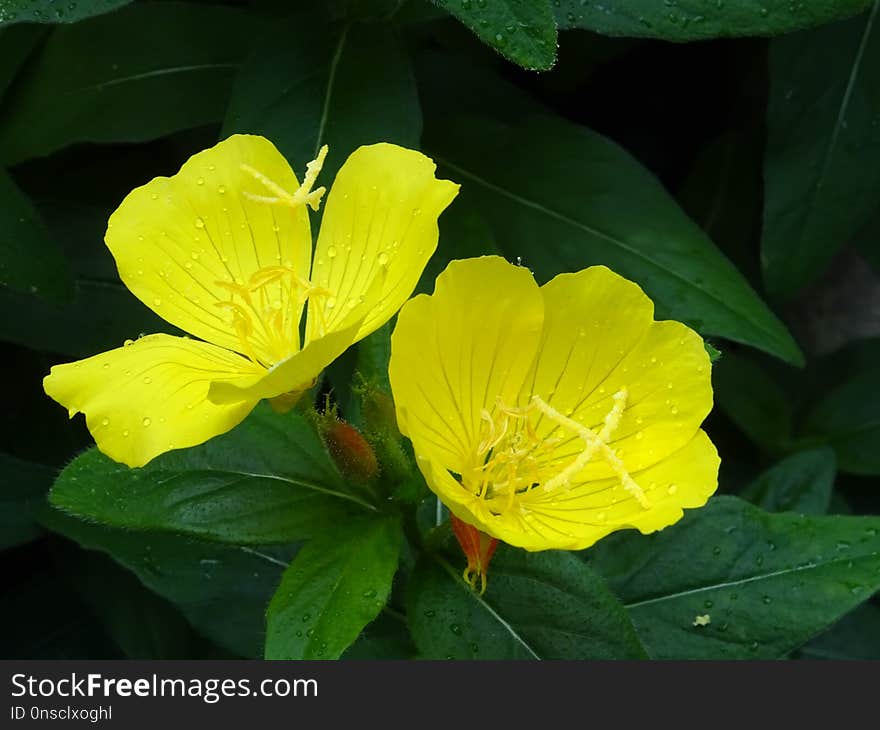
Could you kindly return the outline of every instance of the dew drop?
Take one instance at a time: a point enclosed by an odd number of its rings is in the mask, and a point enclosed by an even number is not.
[[[157,297],[158,298],[154,298],[154,305],[157,306],[161,306],[162,302],[162,300],[161,299]]]
[[[130,432],[126,429],[127,430],[123,430],[122,435],[127,438],[128,437]]]
[[[144,427],[148,427],[150,426],[152,422],[150,418],[149,417],[145,417],[142,421],[142,423]]]
[[[221,195],[226,193],[226,187],[222,185],[219,185],[217,191],[218,189],[218,193],[221,194]]]
[[[195,227],[201,229],[205,228],[205,224],[204,220],[200,217],[195,219]]]
[[[205,180],[203,179],[205,178],[199,177],[196,180],[196,184],[200,186],[203,185],[204,185]]]
[[[387,253],[383,251],[379,253],[378,258],[378,262],[380,266],[384,267],[388,265],[389,261],[389,257]]]
[[[335,246],[330,246],[327,251],[327,257],[331,259],[336,257],[338,254],[338,252]]]
[[[148,385],[152,382],[152,378],[149,376],[145,376],[143,379],[143,383]]]
[[[108,420],[110,419],[105,417],[105,418],[102,419],[101,424],[101,425],[105,427],[109,425],[110,421]]]
[[[675,494],[677,490],[677,485],[673,484],[672,484],[667,488],[667,492],[670,496],[671,495]]]

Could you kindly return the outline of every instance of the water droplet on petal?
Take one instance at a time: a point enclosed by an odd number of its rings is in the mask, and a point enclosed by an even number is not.
[[[144,427],[148,427],[150,426],[152,421],[149,417],[145,417],[142,422],[142,423]]]

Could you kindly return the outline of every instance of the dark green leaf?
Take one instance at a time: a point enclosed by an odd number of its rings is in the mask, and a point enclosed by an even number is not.
[[[836,472],[836,460],[834,452],[829,447],[800,452],[786,458],[761,475],[743,490],[740,496],[747,499],[766,511],[773,512],[793,511],[804,514],[819,515],[828,513]]]
[[[587,129],[544,115],[531,115],[515,123],[495,123],[473,117],[448,119],[427,130],[427,146],[450,178],[462,184],[461,197],[487,218],[504,253],[512,260],[521,255],[524,263],[543,281],[562,271],[576,271],[592,264],[604,264],[640,284],[655,301],[659,317],[685,321],[703,334],[720,336],[755,346],[790,362],[800,363],[803,357],[787,330],[705,235],[682,212],[650,172],[611,141]]]
[[[880,22],[878,16],[879,1],[867,15],[817,29],[772,40],[770,56],[771,86],[768,114],[768,135],[765,164],[765,204],[762,255],[766,284],[772,292],[789,298],[817,277],[835,254],[864,225],[880,203]]]
[[[272,140],[299,173],[315,157],[322,143],[329,145],[329,153],[321,179],[329,183],[348,155],[361,145],[384,141],[417,148],[421,131],[421,116],[415,84],[407,55],[390,27],[358,25],[330,28],[310,15],[299,14],[282,24],[259,44],[258,50],[245,64],[236,82],[223,131],[224,135],[237,132],[261,134]]]
[[[436,4],[444,8],[469,28],[485,43],[513,62],[529,70],[545,70],[552,67],[556,58],[557,35],[556,26],[549,0],[435,0]]]
[[[32,203],[18,188],[7,174],[0,168],[0,284],[22,292],[28,292],[50,300],[63,301],[70,298],[73,288],[73,282],[64,258]]]
[[[106,13],[130,3],[133,0],[71,0],[67,2],[60,0],[0,0],[0,27],[15,23],[73,23],[89,17]]]
[[[482,597],[463,582],[458,571],[441,558],[424,557],[417,565],[408,586],[408,615],[413,638],[422,655],[434,659],[631,659],[644,657],[644,651],[623,608],[608,590],[603,581],[572,554],[559,551],[532,553],[502,546],[491,563],[486,594]]]
[[[60,353],[73,357],[91,356],[99,352],[121,346],[125,339],[135,338],[140,334],[163,332],[174,334],[178,331],[156,315],[118,283],[80,280],[76,282],[73,302],[63,304],[44,301],[32,295],[22,295],[0,289],[0,340],[23,345],[34,349]]]
[[[46,32],[45,28],[33,25],[9,27],[5,26],[0,21],[0,65],[0,97],[1,99],[24,63]]]
[[[0,551],[27,542],[41,534],[41,530],[32,515],[35,505],[45,499],[55,474],[55,470],[44,465],[24,461],[0,452]]]
[[[137,575],[146,587],[176,604],[195,628],[220,645],[239,655],[251,658],[261,656],[264,637],[264,617],[266,607],[293,552],[290,548],[272,550],[208,543],[168,534],[145,533],[109,528],[71,518],[56,510],[45,509],[39,518],[46,528],[70,538],[86,548],[104,552]]]
[[[0,155],[9,164],[49,153],[76,142],[134,142],[154,139],[175,131],[222,120],[235,71],[248,50],[258,26],[253,15],[228,7],[171,2],[137,4],[116,13],[71,26],[57,27],[7,99],[7,111],[0,123]]]
[[[703,659],[776,658],[785,656],[871,596],[880,586],[880,517],[807,516],[789,513],[769,514],[737,498],[715,496],[705,508],[690,512],[677,524],[649,537],[630,533],[613,535],[582,554],[592,567],[606,577],[623,602],[652,657],[668,659],[697,658]]]
[[[582,0],[554,0],[555,12],[560,28],[584,28],[608,35],[659,38],[674,41],[686,41],[733,36],[777,35],[847,17],[864,9],[872,0],[810,0],[806,2],[788,2],[768,0],[670,0],[664,3],[657,0],[605,0],[601,2],[586,2]]]
[[[852,243],[859,253],[866,259],[873,269],[875,273],[880,274],[880,208],[878,208],[867,222],[857,233]]]
[[[0,594],[0,621],[5,628],[2,645],[4,659],[49,660],[88,659],[119,659],[119,651],[98,621],[83,604],[75,592],[66,585],[64,579],[54,571],[45,568],[31,574],[23,584],[16,585]]]
[[[302,549],[284,574],[282,581],[268,608],[265,655],[266,659],[336,659],[352,644],[367,624],[374,620],[387,601],[397,566],[402,535],[399,523],[395,518],[386,517],[346,525],[323,537],[310,542]]]
[[[106,630],[128,659],[168,659],[205,658],[198,653],[211,650],[206,641],[200,641],[184,618],[171,604],[145,588],[133,575],[100,553],[76,550],[62,555],[61,566],[69,582],[73,584],[82,600],[101,621]]]
[[[410,637],[405,618],[395,612],[393,615],[389,613],[382,613],[377,619],[367,626],[355,642],[346,650],[340,659],[410,659],[415,657],[417,650]]]
[[[351,492],[329,458],[313,428],[300,413],[276,414],[264,403],[235,429],[202,445],[162,455],[143,468],[135,469],[116,463],[93,448],[78,458],[61,473],[51,492],[50,502],[64,511],[116,527],[173,531],[236,544],[286,543],[314,536],[357,513],[375,509]]]
[[[874,369],[863,373],[829,390],[811,410],[806,419],[803,430],[810,438],[825,442],[833,447],[837,455],[839,466],[842,471],[858,474],[873,475],[880,474],[880,389],[878,385],[878,371]]]
[[[782,452],[790,440],[792,434],[793,406],[788,395],[764,369],[753,360],[734,353],[727,353],[713,369],[713,381],[716,404],[761,450],[772,454]]]
[[[826,632],[813,640],[798,651],[796,658],[836,660],[880,660],[880,606],[866,603],[844,617]]]
[[[478,211],[469,208],[466,202],[457,200],[441,217],[439,221],[440,236],[437,250],[428,263],[416,288],[416,292],[429,294],[433,292],[437,276],[444,271],[452,260],[476,257],[484,255],[501,255],[490,228]]]

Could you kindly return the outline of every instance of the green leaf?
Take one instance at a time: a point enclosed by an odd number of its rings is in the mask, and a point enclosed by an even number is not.
[[[715,335],[752,345],[793,363],[802,363],[802,354],[786,329],[700,229],[688,219],[651,173],[610,140],[590,130],[547,115],[529,115],[517,122],[505,123],[471,117],[446,119],[426,130],[426,146],[451,179],[462,184],[461,197],[488,220],[506,257],[522,256],[523,262],[543,281],[563,271],[576,271],[592,264],[604,264],[640,284],[656,303],[658,317],[685,321],[705,335]]]
[[[42,531],[32,515],[35,504],[44,500],[55,475],[55,470],[43,465],[25,461],[4,453],[0,453],[0,550],[25,543],[38,537]]]
[[[880,607],[872,604],[864,604],[843,618],[827,631],[800,649],[796,656],[803,659],[848,660],[880,660]]]
[[[134,338],[143,333],[166,332],[172,334],[179,332],[147,308],[119,283],[79,280],[75,284],[73,301],[65,304],[45,301],[33,295],[24,295],[0,288],[0,340],[16,343],[34,349],[60,353],[73,357],[91,356],[99,352],[121,346],[125,339]]]
[[[228,7],[171,2],[137,4],[115,13],[70,26],[56,28],[6,100],[6,109],[0,125],[0,157],[10,164],[49,153],[76,142],[136,142],[154,139],[176,131],[219,121],[223,117],[235,72],[248,50],[258,26],[253,15]]]
[[[146,587],[177,605],[189,621],[200,633],[240,656],[255,658],[261,655],[264,638],[264,621],[265,609],[294,550],[290,548],[261,549],[204,542],[179,536],[109,528],[69,517],[58,511],[47,508],[39,516],[44,527],[75,541],[85,548],[102,551],[136,574]]]
[[[265,659],[336,659],[352,644],[367,624],[375,619],[390,595],[392,581],[397,568],[402,533],[397,518],[385,517],[342,526],[331,534],[309,542],[300,552],[285,572],[280,585],[268,608]]]
[[[9,176],[0,168],[0,284],[22,292],[28,292],[50,300],[64,301],[70,298],[73,288],[73,281],[63,256],[31,201],[21,192]]]
[[[329,145],[329,155],[320,179],[329,183],[348,155],[361,145],[385,141],[417,148],[421,131],[421,116],[416,87],[406,52],[390,26],[357,26],[331,27],[309,14],[299,14],[282,23],[258,45],[257,49],[244,65],[236,81],[222,135],[238,132],[260,134],[272,140],[299,173],[315,157],[322,143]]]
[[[470,29],[485,43],[513,62],[529,70],[546,70],[552,67],[556,59],[557,35],[556,24],[549,0],[435,0],[436,4],[445,9]]]
[[[811,0],[807,2],[789,2],[761,0],[676,0],[669,2],[654,0],[607,0],[597,3],[580,0],[554,0],[556,17],[560,28],[583,28],[607,35],[658,38],[673,41],[690,41],[719,37],[777,35],[847,17],[864,9],[872,0]]]
[[[93,449],[80,456],[62,472],[51,491],[50,503],[67,512],[115,527],[172,531],[235,544],[264,544],[292,542],[317,535],[356,514],[375,509],[349,490],[305,417],[296,413],[278,415],[263,403],[237,428],[198,447],[166,453],[143,468],[133,469],[117,463]]]
[[[31,53],[45,34],[46,29],[41,27],[32,25],[9,27],[4,25],[0,21],[0,99],[4,94]]]
[[[789,513],[770,514],[734,497],[714,497],[705,508],[689,512],[679,523],[649,537],[624,532],[605,539],[582,555],[595,570],[605,576],[626,607],[651,657],[665,659],[770,659],[784,657],[871,596],[880,586],[880,517],[819,516],[811,517]]]
[[[0,0],[0,27],[17,23],[73,23],[92,16],[107,13],[130,3],[133,0],[73,0],[66,2],[59,0]]]
[[[168,602],[145,588],[135,576],[102,554],[75,549],[66,551],[61,556],[60,565],[68,582],[72,584],[83,601],[101,621],[105,629],[127,658],[143,660],[160,659],[200,659],[210,647],[196,636],[186,619]]]
[[[812,440],[827,443],[835,450],[841,471],[866,475],[880,475],[880,390],[878,386],[877,369],[863,373],[831,389],[812,407],[803,425],[803,433]]]
[[[820,515],[828,513],[836,472],[836,459],[833,450],[826,447],[797,453],[784,459],[761,475],[741,492],[740,496],[767,511],[774,512],[790,511],[813,515]]]
[[[357,639],[344,653],[340,658],[345,660],[352,659],[411,659],[416,656],[417,650],[413,643],[404,617],[394,612],[381,614],[378,618],[367,626]]]
[[[713,369],[713,380],[715,399],[718,406],[762,451],[773,454],[783,452],[791,439],[793,426],[793,406],[791,399],[776,381],[756,361],[734,353],[726,353]]]
[[[852,243],[857,250],[868,262],[873,269],[875,273],[880,273],[880,207],[878,207],[868,221],[857,233]]]
[[[868,221],[880,201],[880,20],[879,1],[870,12],[852,20],[772,40],[770,54],[771,91],[767,115],[768,134],[765,163],[765,201],[762,258],[768,290],[783,297],[791,297],[820,274],[838,250]]]
[[[463,582],[460,571],[441,558],[423,557],[417,565],[408,586],[408,617],[415,642],[424,658],[439,659],[633,659],[645,657],[644,651],[624,610],[599,577],[572,554],[559,551],[531,553],[501,545],[489,569],[487,592],[482,597]]]
[[[44,567],[30,573],[24,583],[8,585],[0,596],[0,622],[6,628],[3,639],[3,656],[5,660],[16,659],[24,660],[111,659],[119,658],[119,651],[98,621],[83,604],[77,595],[65,582],[62,576]]]

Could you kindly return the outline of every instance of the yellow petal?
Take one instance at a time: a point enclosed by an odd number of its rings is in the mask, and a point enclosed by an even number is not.
[[[55,366],[44,380],[44,389],[49,396],[69,409],[71,416],[83,411],[90,431],[100,450],[115,460],[133,467],[142,466],[161,453],[202,443],[233,428],[251,411],[257,401],[243,401],[230,405],[216,405],[207,400],[208,388],[213,381],[231,382],[252,376],[262,369],[241,356],[210,344],[162,334],[142,337],[126,346],[73,363]]]
[[[496,517],[485,508],[478,515],[486,532],[513,545],[530,550],[557,549],[585,549],[610,532],[627,528],[635,528],[646,534],[673,524],[681,518],[683,509],[703,506],[717,488],[717,478],[720,461],[716,450],[704,431],[699,430],[683,447],[647,469],[631,473],[634,480],[641,485],[651,506],[647,509],[631,494],[627,493],[616,478],[574,484],[566,492],[548,492],[538,488],[530,491],[520,502],[520,509]]]
[[[273,267],[287,267],[304,280],[308,278],[311,247],[309,223],[305,204],[294,209],[252,198],[274,195],[254,174],[261,175],[290,193],[296,190],[299,182],[286,161],[269,141],[259,136],[236,135],[190,158],[175,176],[157,178],[130,193],[110,218],[105,241],[114,256],[123,282],[139,299],[167,321],[200,338],[243,353],[245,349],[233,323],[234,310],[217,304],[233,300],[251,321],[253,354],[267,365],[280,358],[259,319],[276,314],[289,353],[298,350],[302,304],[288,276],[262,277],[257,272]],[[242,296],[233,296],[229,283],[245,287],[250,283],[263,285],[251,293],[253,307],[243,305]]]
[[[457,194],[459,185],[434,178],[435,164],[422,153],[385,143],[358,148],[342,166],[330,190],[323,215],[311,278],[314,284],[330,291],[329,296],[315,298],[309,302],[307,342],[340,327],[352,308],[367,301],[370,309],[355,337],[360,340],[385,323],[410,296],[428,260],[436,248],[438,237],[437,218]],[[368,297],[376,278],[380,283],[372,297]]]
[[[670,321],[654,322],[652,302],[637,285],[602,267],[593,267],[577,273],[560,275],[542,288],[546,310],[544,336],[537,365],[524,396],[538,395],[559,412],[600,434],[618,401],[623,406],[620,419],[609,431],[608,445],[617,451],[629,472],[639,471],[657,462],[689,442],[712,407],[711,367],[701,337],[681,323]],[[535,428],[541,438],[559,440],[547,456],[548,474],[562,469],[584,449],[584,443],[574,432],[545,417],[539,419]],[[577,478],[585,480],[608,478],[614,473],[607,461],[596,455]]]
[[[459,473],[474,465],[477,448],[484,433],[483,410],[495,411],[497,397],[513,406],[536,352],[544,313],[540,291],[528,270],[494,256],[452,262],[437,279],[434,295],[416,297],[402,307],[392,338],[389,374],[401,431],[415,443],[426,443],[445,467]]]

